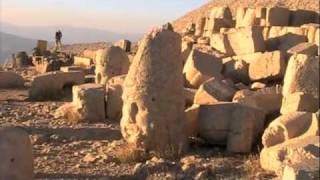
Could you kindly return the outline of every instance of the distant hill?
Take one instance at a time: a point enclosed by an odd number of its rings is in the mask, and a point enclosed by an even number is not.
[[[103,42],[113,42],[117,41],[121,39],[128,39],[132,41],[136,41],[143,36],[140,34],[125,34],[117,33],[105,30],[96,29],[79,27],[65,26],[60,27],[54,26],[23,26],[15,25],[8,23],[0,22],[0,31],[7,33],[14,34],[18,36],[25,37],[32,39],[43,39],[51,41],[54,41],[55,32],[59,29],[62,31],[63,35],[63,40],[62,38],[64,44],[82,43]]]
[[[178,19],[173,22],[174,28],[179,32],[180,32],[191,22],[196,22],[196,20],[201,18],[202,17],[206,16],[211,9],[216,6],[229,6],[233,12],[234,13],[236,8],[239,7],[270,7],[274,6],[285,7],[292,9],[302,9],[315,11],[319,11],[320,6],[319,1],[320,0],[213,0],[199,8],[196,9],[190,12]]]
[[[4,63],[4,62],[7,58],[11,57],[11,54],[16,52],[19,51],[25,51],[29,53],[31,52],[32,48],[34,48],[36,45],[36,40],[26,38],[17,36],[15,35],[2,32],[0,32],[0,63]]]

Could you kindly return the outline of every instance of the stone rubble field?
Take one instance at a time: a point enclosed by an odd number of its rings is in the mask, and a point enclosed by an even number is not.
[[[319,179],[320,158],[319,119],[319,36],[320,32],[319,13],[315,11],[280,7],[263,7],[249,8],[239,7],[234,10],[226,6],[215,6],[207,13],[201,14],[194,23],[188,23],[181,32],[176,32],[174,25],[168,23],[149,32],[137,43],[121,40],[111,45],[99,44],[99,48],[83,48],[75,54],[68,45],[61,53],[48,50],[47,41],[39,40],[30,57],[24,52],[17,52],[11,64],[2,65],[0,72],[0,180],[15,179],[19,180],[40,179],[236,179],[280,179],[284,180]]]

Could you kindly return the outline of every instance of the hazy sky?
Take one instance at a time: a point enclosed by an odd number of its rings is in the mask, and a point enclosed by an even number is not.
[[[208,0],[0,0],[0,17],[1,21],[22,25],[48,25],[52,26],[57,25],[65,25],[104,29],[120,32],[142,33],[155,25],[164,23],[175,19],[183,15],[187,12],[208,2]]]

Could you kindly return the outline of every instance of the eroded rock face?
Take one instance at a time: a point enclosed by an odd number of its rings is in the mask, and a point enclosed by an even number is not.
[[[33,180],[33,161],[32,146],[28,134],[23,130],[19,128],[7,127],[2,127],[0,130],[0,157],[1,161],[0,166],[0,180]]]
[[[102,50],[98,50],[96,54],[96,68],[95,72],[96,76],[96,83],[104,85],[106,85],[107,81],[111,78],[118,75],[122,75],[127,73],[129,68],[129,60],[124,50],[123,51],[120,47],[112,46],[110,47]]]
[[[184,112],[185,99],[183,93],[182,59],[180,59],[181,47],[181,38],[177,33],[163,29],[153,30],[153,31],[144,37],[140,44],[139,49],[134,59],[124,83],[123,102],[124,100],[123,113],[121,121],[121,132],[126,141],[146,150],[153,150],[157,152],[162,156],[166,156],[177,155],[185,149],[186,135],[185,129]]]
[[[297,54],[292,56],[289,61],[286,72],[284,80],[283,93],[284,96],[297,92],[302,92],[308,94],[310,94],[314,96],[314,98],[319,99],[319,57],[312,57],[305,55],[301,54]]]
[[[19,88],[24,86],[24,82],[23,77],[14,72],[4,71],[0,71],[0,88]]]

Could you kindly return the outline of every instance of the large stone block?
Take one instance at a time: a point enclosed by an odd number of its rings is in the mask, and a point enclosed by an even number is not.
[[[281,114],[288,114],[288,113],[301,111],[302,112],[316,112],[319,108],[319,99],[314,98],[313,96],[309,94],[305,94],[301,92],[294,92],[296,93],[286,95],[283,99],[281,109]]]
[[[256,109],[244,106],[237,103],[220,103],[212,105],[201,105],[199,112],[199,130],[198,130],[200,137],[204,138],[208,143],[213,144],[227,144],[227,150],[231,152],[250,152],[252,145],[258,138],[258,134],[262,132],[265,117],[263,113]]]
[[[93,64],[93,60],[89,58],[84,57],[80,57],[76,56],[74,58],[74,65],[77,66],[84,68],[90,68]]]
[[[319,136],[307,136],[309,137],[296,138],[289,140],[284,143],[269,148],[265,148],[261,151],[260,158],[260,163],[262,168],[266,170],[274,172],[280,176],[286,166],[297,166],[303,168],[305,165],[305,169],[307,166],[309,170],[318,171],[320,159],[319,158],[320,151]]]
[[[0,157],[1,161],[0,166],[0,180],[33,180],[33,160],[32,145],[28,135],[25,131],[20,128],[6,127],[0,127]]]
[[[4,71],[0,71],[0,88],[20,88],[24,86],[24,79],[18,74],[14,72]]]
[[[115,76],[126,74],[127,74],[130,65],[128,57],[124,50],[123,51],[120,47],[112,46],[110,47],[102,50],[98,50],[96,54],[96,67],[95,71],[96,77],[96,83],[104,85],[106,85],[107,81],[111,78]]]
[[[295,54],[303,54],[311,56],[316,56],[318,53],[318,47],[317,45],[312,43],[304,42],[305,43],[301,43],[291,48],[287,51],[287,53],[292,55]]]
[[[56,117],[62,116],[75,123],[86,122],[90,123],[95,122],[104,122],[106,116],[105,113],[105,91],[103,85],[93,84],[84,84],[77,86],[73,86],[72,93],[73,91],[73,99],[72,103],[68,103],[59,108],[56,113]]]
[[[185,100],[183,93],[182,59],[181,58],[181,39],[180,35],[170,30],[162,29],[156,29],[147,34],[141,42],[137,53],[134,59],[124,83],[124,90],[122,98],[124,102],[122,119],[120,124],[123,137],[127,142],[144,149],[157,152],[161,156],[174,156],[178,155],[186,149],[186,138],[184,112]]]
[[[226,56],[230,56],[234,55],[234,53],[231,47],[229,41],[228,43],[227,35],[222,33],[213,33],[210,37],[210,46],[214,48],[216,50],[226,55]]]
[[[186,85],[189,87],[197,88],[204,82],[212,77],[216,76],[221,77],[221,73],[222,69],[223,68],[221,59],[218,58],[205,52],[200,51],[195,49],[193,49],[190,54],[186,63],[184,66],[183,71],[186,81]]]
[[[256,27],[249,27],[237,29],[237,31],[235,32],[227,33],[227,38],[233,51],[236,55],[249,54],[257,52],[263,52],[265,49],[265,45],[261,27],[260,27],[254,26]]]
[[[246,84],[250,81],[249,76],[249,64],[241,59],[239,60],[237,60],[233,59],[229,61],[225,63],[224,62],[224,66],[223,73],[224,77],[232,79],[235,83],[242,82]]]
[[[257,10],[252,8],[248,8],[238,7],[236,13],[236,27],[245,27],[257,25],[260,25],[260,18],[258,18]]]
[[[29,96],[31,99],[38,100],[54,99],[57,98],[62,95],[64,87],[69,87],[73,85],[76,85],[83,84],[85,80],[85,75],[82,71],[65,72],[55,71],[57,72],[52,72],[44,74],[34,77],[34,78],[31,84],[31,88],[29,90]]]
[[[302,54],[292,55],[289,61],[285,75],[283,89],[283,94],[284,96],[297,92],[302,92],[306,94],[310,94],[314,96],[314,98],[318,99],[319,97],[319,57],[311,57]]]
[[[262,137],[262,142],[265,148],[267,148],[279,144],[283,143],[288,140],[291,139],[298,137],[307,136],[318,136],[319,134],[319,120],[316,116],[316,114],[309,113],[305,112],[293,112],[288,114],[279,117],[270,123],[268,127],[265,131]]]
[[[122,98],[123,89],[123,85],[126,75],[119,75],[121,76],[116,76],[110,79],[107,84],[106,88],[107,92],[106,107],[106,114],[109,120],[118,122],[119,121],[121,120],[123,103]]]
[[[131,42],[128,40],[126,40],[122,39],[124,40],[120,40],[114,44],[116,45],[114,46],[117,46],[124,50],[126,52],[130,52],[131,50]]]
[[[200,87],[197,91],[194,98],[194,103],[196,104],[205,105],[218,103],[220,101],[231,101],[236,91],[234,87],[230,86],[227,82],[217,78],[211,78],[200,86]]]
[[[41,55],[45,55],[45,54],[47,50],[47,46],[48,42],[45,40],[38,40],[37,43],[37,48],[40,54]]]
[[[266,13],[266,25],[269,26],[288,26],[289,24],[290,17],[290,13],[289,9],[285,8],[277,7],[273,7],[271,8],[267,8]]]
[[[300,9],[296,10],[292,10],[290,16],[290,26],[302,26],[303,24],[316,23],[316,18],[317,12],[313,11],[304,10]]]
[[[286,67],[285,57],[284,54],[279,51],[276,51],[272,52],[268,52],[261,54],[260,53],[260,57],[251,62],[249,66],[249,76],[252,81],[267,80],[274,80],[281,79],[283,78],[285,73]]]
[[[271,114],[276,113],[280,111],[282,98],[281,87],[277,86],[272,87],[264,88],[263,88],[256,91],[245,90],[241,90],[236,93],[233,98],[233,102],[237,102],[246,106],[247,106],[258,109],[262,111],[266,114]]]

